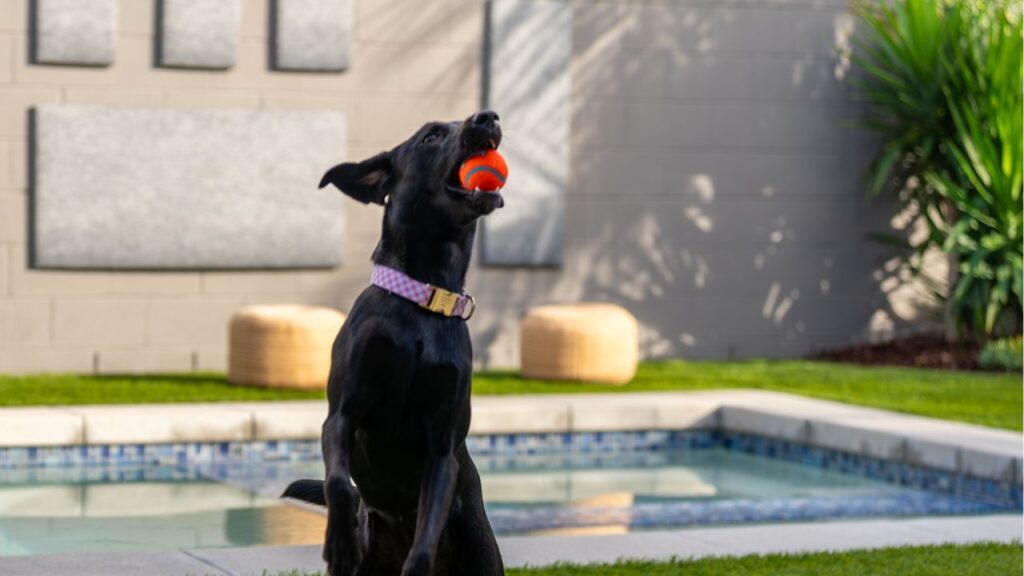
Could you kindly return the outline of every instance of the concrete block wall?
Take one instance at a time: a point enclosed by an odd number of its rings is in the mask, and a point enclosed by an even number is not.
[[[873,141],[842,126],[855,111],[841,77],[848,67],[833,51],[852,29],[846,0],[572,0],[570,175],[564,224],[563,264],[557,268],[473,268],[469,286],[480,306],[471,325],[478,364],[512,366],[518,361],[518,320],[528,307],[550,301],[603,300],[621,303],[639,317],[644,357],[800,356],[816,348],[883,336],[924,321],[915,299],[895,298],[899,283],[883,251],[866,240],[866,234],[889,226],[893,207],[865,200],[859,177]],[[154,0],[121,0],[115,61],[102,69],[30,64],[28,52],[28,0],[0,0],[0,372],[72,371],[99,372],[224,370],[227,320],[233,310],[248,303],[303,302],[347,309],[370,277],[369,256],[378,238],[380,209],[347,201],[343,267],[325,271],[83,272],[34,270],[27,267],[27,109],[40,104],[263,109],[306,107],[346,112],[349,156],[356,160],[395,145],[426,120],[463,118],[480,106],[483,5],[480,0],[353,0],[350,65],[343,73],[275,72],[268,61],[269,1],[243,0],[236,65],[227,70],[186,70],[153,66]]]
[[[876,142],[846,125],[857,114],[845,77],[852,71],[838,49],[848,44],[855,23],[846,0],[570,0],[573,13],[572,39],[571,166],[565,216],[563,266],[554,270],[482,269],[473,275],[473,289],[484,296],[475,322],[477,361],[501,365],[518,357],[517,327],[521,313],[533,305],[554,301],[599,300],[616,302],[631,310],[641,322],[641,354],[648,358],[794,357],[860,340],[880,339],[933,324],[933,317],[918,289],[899,278],[885,249],[868,241],[867,234],[890,229],[895,206],[866,199],[861,177]]]
[[[304,302],[347,309],[370,275],[369,256],[379,235],[379,210],[346,200],[345,265],[328,271],[89,272],[37,270],[27,267],[28,228],[28,109],[41,104],[91,104],[131,107],[269,109],[309,108],[344,111],[348,121],[347,147],[350,159],[363,158],[390,147],[427,120],[463,118],[479,108],[479,66],[483,8],[477,0],[430,0],[431,10],[423,10],[421,0],[359,0],[352,2],[351,66],[344,72],[278,72],[271,69],[268,51],[269,1],[242,0],[237,61],[229,70],[187,70],[154,65],[155,0],[120,0],[115,60],[108,67],[98,68],[32,64],[29,58],[29,0],[0,0],[0,372],[35,372],[39,371],[110,372],[221,370],[225,369],[227,319],[236,308],[249,303]],[[308,194],[331,193],[317,190],[311,181]]]

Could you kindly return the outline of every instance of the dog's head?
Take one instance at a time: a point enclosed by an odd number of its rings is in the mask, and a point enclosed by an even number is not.
[[[463,161],[471,155],[500,145],[502,136],[498,115],[491,111],[481,111],[460,122],[432,122],[423,126],[410,138],[393,149],[358,163],[343,163],[329,170],[320,182],[320,188],[332,184],[351,197],[363,203],[387,204],[389,216],[408,226],[416,226],[418,222],[439,223],[439,219],[455,227],[465,226],[503,206],[504,202],[499,192],[473,191],[462,188],[458,172]]]

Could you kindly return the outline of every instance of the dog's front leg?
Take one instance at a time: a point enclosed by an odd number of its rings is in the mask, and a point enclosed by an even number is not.
[[[339,413],[330,415],[323,426],[322,441],[326,472],[324,487],[328,513],[327,529],[323,554],[330,576],[350,576],[355,573],[360,554],[356,531],[357,511],[359,496],[352,484],[349,469],[349,460],[354,432],[350,419]]]
[[[423,481],[419,500],[415,533],[412,547],[403,567],[402,576],[429,576],[432,572],[438,542],[446,524],[452,502],[458,469],[458,464],[451,450],[432,458],[428,463],[428,469]]]

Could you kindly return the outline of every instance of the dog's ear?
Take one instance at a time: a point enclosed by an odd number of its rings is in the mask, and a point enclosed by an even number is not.
[[[384,152],[358,163],[343,163],[332,168],[324,175],[319,184],[320,189],[331,183],[349,196],[365,204],[372,202],[383,205],[388,192],[388,186],[392,173],[392,164],[389,152]]]

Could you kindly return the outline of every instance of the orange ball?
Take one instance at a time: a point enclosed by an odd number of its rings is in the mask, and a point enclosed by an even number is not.
[[[508,168],[504,158],[494,148],[485,152],[473,155],[464,161],[459,170],[460,181],[464,189],[471,190],[495,191],[503,187],[506,181],[508,173]]]

